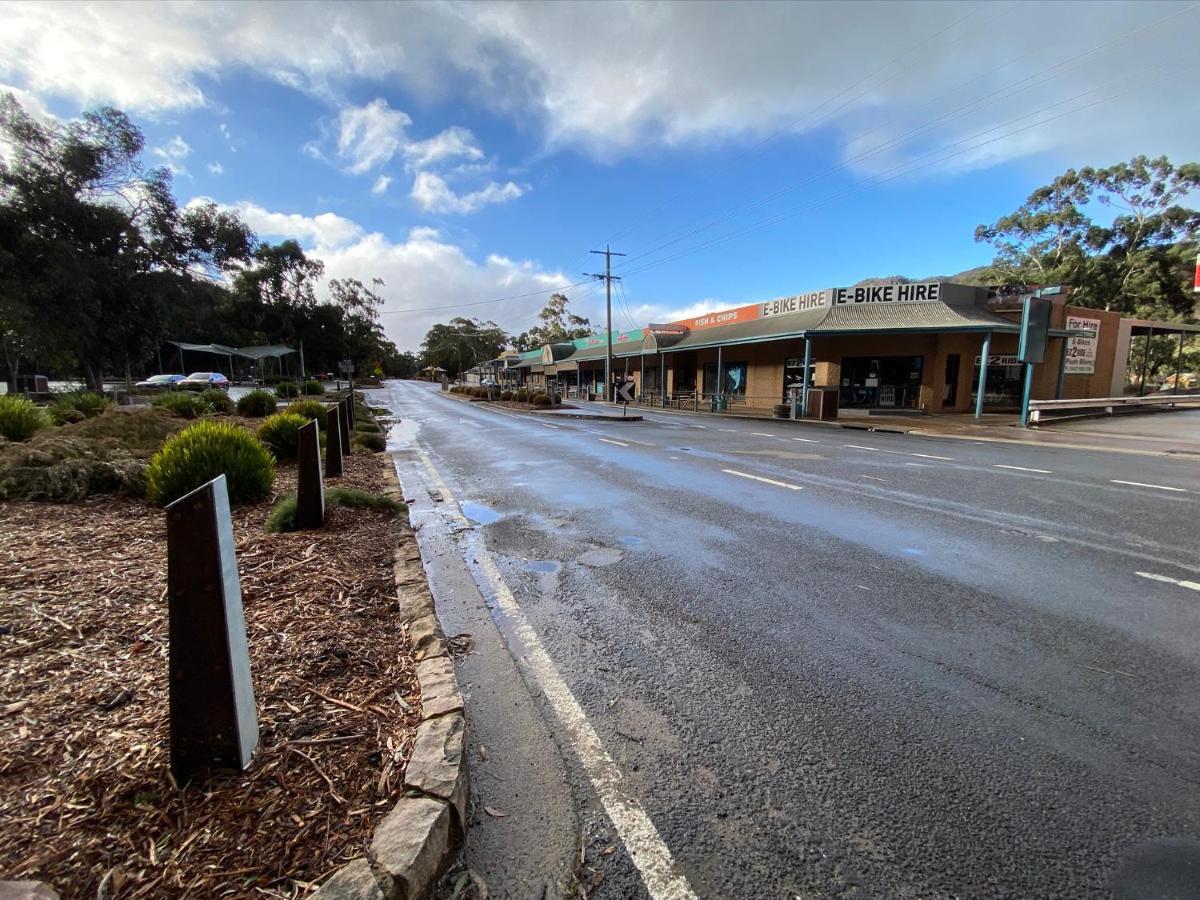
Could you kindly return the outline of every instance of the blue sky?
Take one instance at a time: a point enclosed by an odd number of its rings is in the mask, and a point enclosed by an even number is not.
[[[948,274],[989,261],[990,249],[973,241],[973,228],[1017,207],[1031,190],[1070,166],[1107,165],[1137,153],[1167,154],[1179,163],[1200,144],[1189,28],[1195,9],[1181,3],[1003,3],[615,4],[249,4],[147,5],[3,3],[0,81],[36,114],[64,118],[102,102],[126,109],[147,133],[147,161],[172,165],[180,202],[203,196],[240,210],[264,240],[295,237],[326,262],[328,276],[383,277],[388,332],[402,348],[416,348],[427,326],[457,313],[491,318],[513,332],[527,328],[549,292],[603,265],[587,252],[608,242],[630,255],[613,325],[618,328],[879,276]],[[564,291],[599,324],[604,297],[596,284]],[[536,296],[469,306],[465,304],[534,291]]]

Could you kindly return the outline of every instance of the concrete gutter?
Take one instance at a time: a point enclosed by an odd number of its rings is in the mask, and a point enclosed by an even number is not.
[[[469,794],[466,723],[464,701],[425,574],[410,575],[410,563],[421,563],[418,549],[407,555],[402,547],[396,551],[395,569],[396,589],[404,626],[417,659],[416,670],[421,690],[422,720],[404,776],[404,795],[376,827],[367,854],[341,867],[313,896],[322,900],[420,900],[433,896],[437,883],[465,843]],[[403,492],[392,465],[386,469],[392,485],[385,493],[403,500]]]

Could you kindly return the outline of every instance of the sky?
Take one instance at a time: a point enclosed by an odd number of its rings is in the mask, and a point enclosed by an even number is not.
[[[327,277],[383,278],[385,330],[401,349],[417,349],[428,326],[458,314],[492,320],[514,333],[529,328],[551,291],[562,290],[576,310],[603,328],[604,311],[603,258],[588,252],[609,245],[628,256],[614,258],[613,328],[619,330],[879,276],[941,276],[990,262],[991,250],[973,239],[975,228],[1017,208],[1031,191],[1071,167],[1110,165],[1140,153],[1192,162],[1200,145],[1194,30],[1197,2],[805,3],[121,3],[0,2],[0,90],[11,90],[33,114],[63,119],[100,104],[123,108],[146,133],[146,163],[170,167],[181,204],[203,197],[238,210],[263,240],[295,239],[325,263]]]

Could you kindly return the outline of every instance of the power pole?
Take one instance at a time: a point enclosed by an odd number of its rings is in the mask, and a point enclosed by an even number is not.
[[[626,254],[615,252],[607,244],[605,250],[591,250],[590,253],[606,256],[605,274],[583,273],[599,280],[604,280],[606,284],[606,337],[607,347],[605,369],[605,380],[604,393],[606,403],[610,400],[608,394],[611,389],[612,361],[612,326],[611,303],[611,288],[613,280],[620,281],[620,277],[611,275],[611,256],[625,256]]]

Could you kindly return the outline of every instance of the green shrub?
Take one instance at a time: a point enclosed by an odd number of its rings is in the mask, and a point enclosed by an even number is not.
[[[526,389],[522,388],[514,392],[513,397],[514,401],[523,403],[528,401],[529,394]]]
[[[48,424],[48,418],[45,411],[23,396],[5,394],[0,396],[0,436],[11,441],[24,441],[29,439],[34,433]]]
[[[264,417],[276,413],[277,405],[276,397],[270,392],[262,389],[256,389],[242,396],[237,402],[236,407],[239,414],[248,417]]]
[[[299,396],[300,390],[299,386],[293,381],[281,381],[275,385],[275,392],[278,397],[283,398],[291,398]]]
[[[170,391],[154,397],[150,402],[151,406],[167,410],[175,415],[185,418],[198,418],[206,409],[206,405],[199,395],[183,391]]]
[[[357,432],[364,432],[379,433],[383,431],[382,427],[373,421],[359,419],[354,425],[353,430]]]
[[[257,429],[258,438],[267,446],[278,460],[289,460],[298,458],[299,438],[299,429],[308,423],[309,419],[290,412],[284,412],[269,416]]]
[[[199,400],[204,406],[206,411],[214,413],[231,414],[235,411],[235,404],[229,397],[227,393],[217,388],[209,388],[199,394]]]
[[[505,402],[513,400],[513,392],[510,390],[503,390],[500,395],[500,399]]]
[[[541,407],[547,407],[552,405],[552,400],[548,394],[539,392],[539,393],[534,394],[530,401],[533,405]]]
[[[320,401],[309,399],[295,400],[285,408],[286,412],[301,416],[305,422],[311,419],[317,419],[320,430],[324,431],[326,426],[326,418],[327,406]]]
[[[167,504],[183,496],[221,474],[225,475],[231,503],[255,502],[264,498],[270,491],[275,476],[275,463],[267,449],[255,436],[240,426],[228,422],[204,421],[189,426],[167,440],[160,451],[152,457],[146,471],[147,498],[155,504]]]
[[[300,388],[301,394],[308,396],[322,396],[325,392],[325,388],[322,382],[314,379],[310,379],[301,383]]]
[[[380,510],[398,515],[407,510],[406,505],[391,497],[372,493],[349,487],[337,486],[326,489],[324,496],[326,511],[339,506]],[[295,494],[289,494],[279,499],[273,507],[266,520],[266,530],[272,532],[288,532],[296,530],[295,518],[297,503]]]
[[[387,439],[385,435],[381,433],[361,432],[356,431],[352,434],[351,441],[352,449],[366,450],[370,452],[381,452],[386,450]]]
[[[55,424],[62,424],[96,416],[100,414],[112,405],[111,401],[100,393],[84,391],[61,394],[56,397],[47,410]]]

